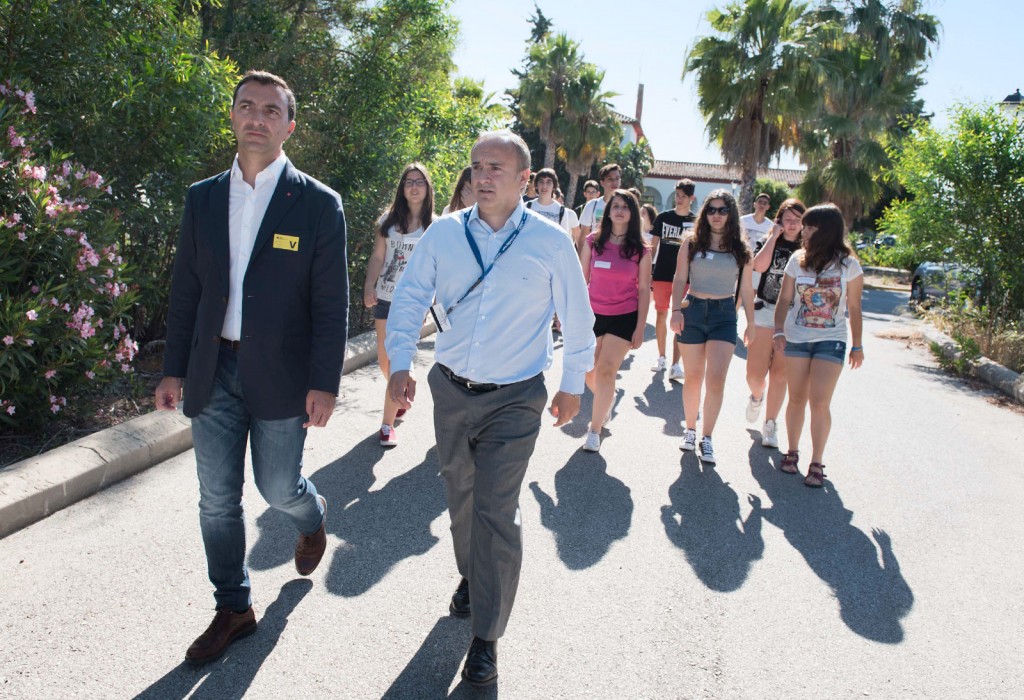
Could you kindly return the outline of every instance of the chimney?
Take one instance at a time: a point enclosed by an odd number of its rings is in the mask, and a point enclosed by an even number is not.
[[[637,98],[635,114],[635,118],[638,123],[641,122],[642,113],[643,107],[643,102],[644,86],[641,82],[638,86]]]

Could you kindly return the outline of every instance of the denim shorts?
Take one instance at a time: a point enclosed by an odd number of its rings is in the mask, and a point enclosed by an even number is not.
[[[378,299],[377,303],[373,308],[373,318],[376,320],[387,320],[391,304],[392,302]]]
[[[786,341],[785,357],[816,359],[832,362],[843,365],[845,361],[847,342],[830,340],[799,343]]]
[[[703,344],[710,340],[719,340],[735,345],[737,329],[737,313],[733,296],[720,299],[702,299],[687,295],[688,306],[682,310],[684,324],[682,332],[676,335],[676,341],[683,344]]]

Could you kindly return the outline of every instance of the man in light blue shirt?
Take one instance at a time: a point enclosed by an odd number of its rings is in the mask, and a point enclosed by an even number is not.
[[[427,376],[435,407],[435,431],[442,474],[446,482],[454,548],[461,581],[449,607],[455,616],[471,617],[474,637],[461,675],[472,685],[489,685],[497,680],[496,641],[504,632],[517,590],[522,557],[518,496],[539,431],[547,396],[542,373],[553,361],[551,318],[556,311],[563,330],[563,372],[560,388],[548,406],[557,427],[570,422],[578,412],[586,372],[593,367],[595,342],[589,297],[574,247],[559,227],[525,208],[520,197],[530,173],[530,152],[520,137],[506,130],[483,133],[472,150],[472,185],[478,202],[472,209],[443,217],[429,227],[415,250],[393,295],[385,345],[391,363],[390,396],[405,409],[415,400],[416,382],[410,371],[424,312],[435,301],[442,328],[436,339],[436,363]]]

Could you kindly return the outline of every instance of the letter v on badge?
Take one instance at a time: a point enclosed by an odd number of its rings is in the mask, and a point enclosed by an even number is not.
[[[299,247],[299,238],[296,236],[290,236],[278,233],[274,234],[273,243],[273,248],[294,251],[298,251]]]

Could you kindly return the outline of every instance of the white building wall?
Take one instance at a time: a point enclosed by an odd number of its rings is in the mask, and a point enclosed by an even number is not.
[[[647,176],[643,180],[645,198],[653,199],[653,204],[660,212],[674,207],[674,191],[678,179],[673,179]],[[710,192],[716,189],[725,189],[731,192],[734,196],[738,196],[739,186],[728,183],[695,181],[695,194],[697,198],[694,207],[694,213],[698,210]]]

